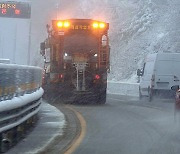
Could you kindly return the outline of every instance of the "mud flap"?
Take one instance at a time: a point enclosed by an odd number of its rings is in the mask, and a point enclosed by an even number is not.
[[[100,104],[105,104],[106,102],[106,90],[102,91],[104,92],[100,92],[99,97],[99,99],[97,103]]]

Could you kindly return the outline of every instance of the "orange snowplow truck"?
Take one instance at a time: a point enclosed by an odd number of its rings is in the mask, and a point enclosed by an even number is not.
[[[104,22],[88,19],[69,19],[65,20],[52,20],[52,29],[48,24],[47,27],[48,37],[45,41],[41,43],[41,51],[42,55],[46,58],[47,52],[49,52],[50,58],[49,64],[50,66],[50,71],[47,80],[49,80],[47,88],[51,87],[51,93],[59,93],[65,100],[69,101],[69,100],[77,102],[89,103],[93,102],[104,104],[106,101],[107,75],[107,71],[109,70],[109,59],[110,51],[108,34],[109,24]]]

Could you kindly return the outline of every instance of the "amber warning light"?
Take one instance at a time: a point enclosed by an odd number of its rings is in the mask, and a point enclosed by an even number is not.
[[[57,21],[57,27],[60,28],[66,28],[70,27],[70,23],[68,21],[62,22],[64,21]]]
[[[86,22],[85,23],[83,19],[82,22],[80,18],[78,21],[78,19],[76,20],[53,20],[53,28],[57,30],[103,30],[101,31],[108,30],[109,28],[109,27],[108,23],[103,22],[99,21],[95,21],[89,20]]]
[[[101,22],[102,23],[94,22],[92,26],[93,26],[94,29],[104,29],[106,27],[105,23]]]

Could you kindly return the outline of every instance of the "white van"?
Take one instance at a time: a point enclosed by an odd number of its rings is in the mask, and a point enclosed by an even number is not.
[[[138,69],[137,74],[138,76],[142,76],[140,78],[139,95],[140,97],[144,96],[148,96],[150,101],[151,101],[153,95],[160,91],[171,91],[171,87],[175,85],[180,85],[180,53],[155,53],[153,54],[149,54],[146,58],[143,69],[141,70]]]

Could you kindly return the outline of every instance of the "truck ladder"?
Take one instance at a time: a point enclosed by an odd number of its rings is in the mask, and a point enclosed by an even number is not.
[[[109,45],[109,39],[107,35],[103,35],[105,36],[105,40],[103,37],[100,37],[99,48],[99,56],[100,54],[99,59],[99,68],[106,67],[104,68],[108,67],[109,63],[109,48],[108,43]]]
[[[85,72],[87,64],[88,63],[75,63],[74,65],[76,69],[77,74],[76,89],[78,91],[85,91],[86,90],[85,85],[86,87],[85,80]],[[80,75],[82,75],[82,78],[80,78]]]

